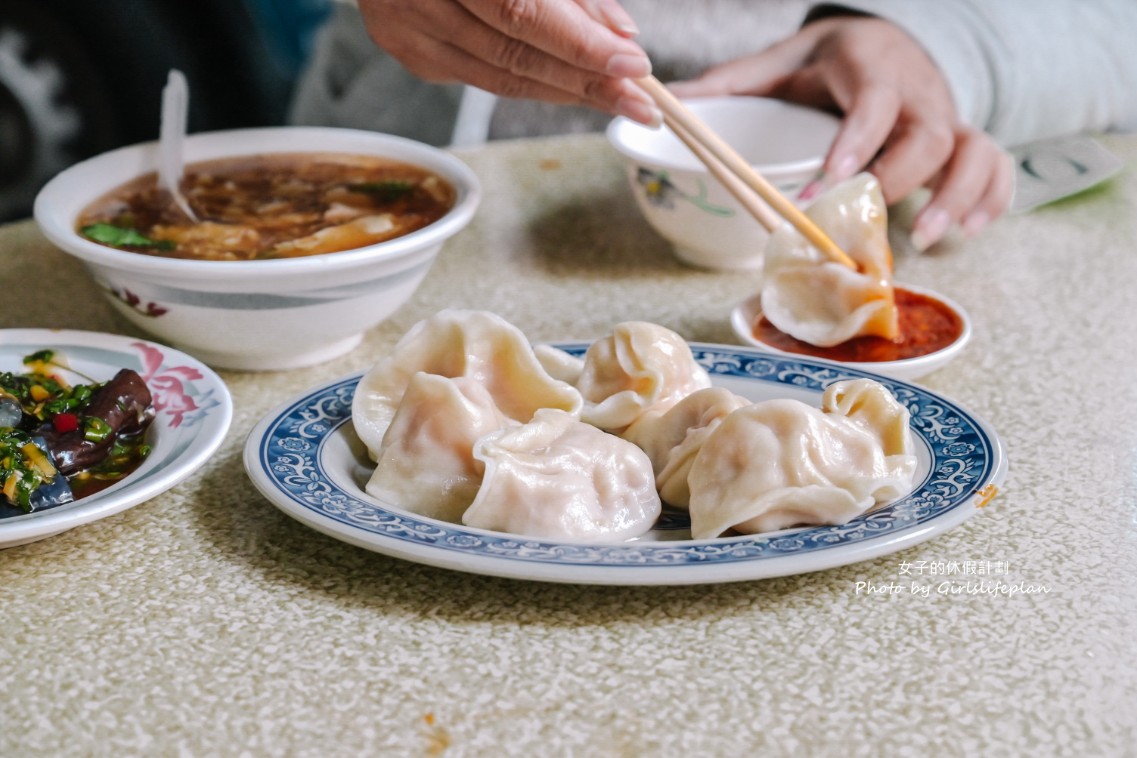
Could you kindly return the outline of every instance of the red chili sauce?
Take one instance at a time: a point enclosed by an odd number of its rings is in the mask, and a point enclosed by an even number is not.
[[[961,336],[963,329],[963,320],[953,309],[939,300],[898,287],[894,290],[899,322],[900,338],[894,341],[874,336],[858,337],[831,347],[819,347],[796,339],[780,331],[762,315],[752,329],[756,339],[781,351],[847,362],[877,362],[894,361],[927,355],[947,347]]]

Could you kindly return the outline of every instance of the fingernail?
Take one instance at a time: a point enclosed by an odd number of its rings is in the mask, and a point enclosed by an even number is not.
[[[601,2],[598,6],[599,11],[610,28],[627,37],[633,37],[639,34],[639,29],[633,20],[619,4],[611,2]]]
[[[825,174],[822,170],[815,178],[806,183],[798,195],[797,199],[801,201],[808,201],[813,199],[821,192],[824,187]]]
[[[633,98],[625,97],[619,99],[616,104],[616,112],[620,115],[653,128],[657,128],[662,125],[663,121],[662,113],[656,105]]]
[[[829,172],[828,180],[831,185],[849,178],[854,175],[859,167],[857,159],[851,155],[844,155],[836,161],[834,166]]]
[[[923,252],[941,239],[947,231],[950,224],[950,218],[945,210],[938,209],[932,209],[922,212],[911,235],[912,244],[918,251]]]
[[[642,78],[651,74],[651,63],[645,56],[622,53],[617,53],[608,60],[606,68],[606,73],[611,76],[623,78]]]
[[[962,231],[965,237],[974,237],[991,221],[990,216],[985,212],[981,211],[977,211],[969,214],[962,224]]]

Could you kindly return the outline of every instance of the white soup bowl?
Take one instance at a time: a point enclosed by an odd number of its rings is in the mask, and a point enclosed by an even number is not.
[[[119,312],[139,328],[217,368],[241,370],[285,370],[314,364],[340,356],[359,344],[365,331],[378,324],[411,298],[445,242],[470,223],[481,197],[480,184],[471,169],[450,153],[418,142],[381,133],[337,128],[273,127],[201,133],[186,137],[185,162],[270,153],[340,153],[382,157],[413,164],[438,174],[456,189],[455,205],[439,220],[407,235],[348,251],[274,260],[215,261],[166,258],[111,248],[86,239],[76,229],[80,213],[93,201],[128,181],[158,168],[158,142],[139,144],[104,153],[66,169],[47,184],[36,197],[34,216],[41,230],[52,243],[83,262],[96,283]]]

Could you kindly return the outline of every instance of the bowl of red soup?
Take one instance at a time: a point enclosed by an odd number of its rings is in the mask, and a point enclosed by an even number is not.
[[[899,336],[895,339],[872,336],[857,337],[832,346],[820,346],[801,341],[779,330],[762,313],[760,293],[749,298],[734,308],[731,315],[731,324],[737,338],[747,344],[782,354],[796,354],[836,361],[849,366],[905,380],[917,379],[943,367],[962,352],[971,337],[972,329],[969,317],[959,305],[947,297],[923,288],[905,284],[896,284],[893,291],[899,324]]]
[[[34,215],[43,233],[59,248],[82,261],[111,304],[136,326],[218,368],[241,370],[285,370],[339,357],[359,344],[363,335],[410,299],[445,243],[471,221],[481,197],[480,183],[469,167],[448,152],[412,140],[374,132],[332,128],[276,127],[202,133],[186,137],[181,189],[190,210],[184,211],[158,183],[159,143],[132,145],[97,156],[59,173],[37,196]]]

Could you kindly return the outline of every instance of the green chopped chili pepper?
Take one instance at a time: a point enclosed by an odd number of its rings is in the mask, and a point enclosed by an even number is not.
[[[108,423],[102,419],[94,417],[84,418],[83,425],[85,439],[94,442],[101,442],[106,440],[112,434],[112,430]]]

